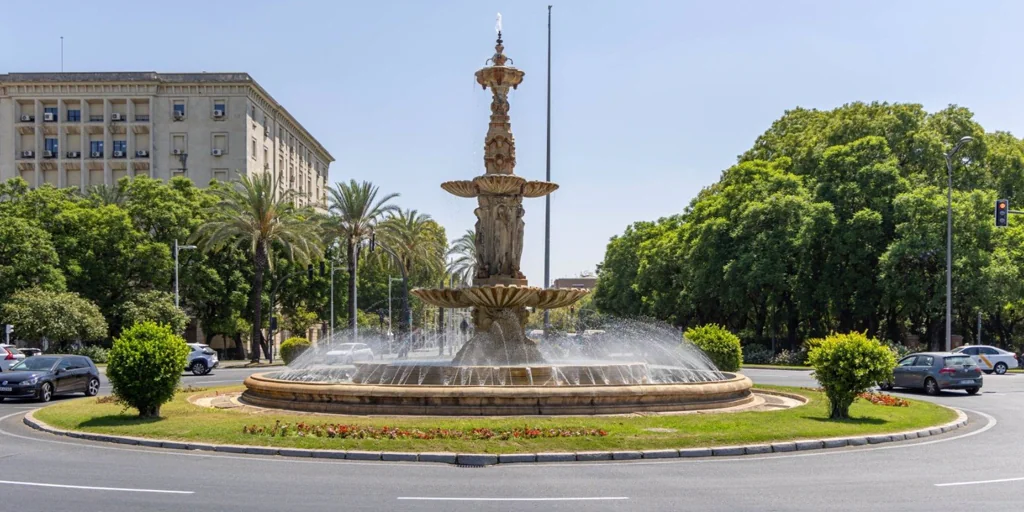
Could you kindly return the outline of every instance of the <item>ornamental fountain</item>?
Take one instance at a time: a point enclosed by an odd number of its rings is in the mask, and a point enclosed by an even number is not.
[[[445,308],[471,308],[475,332],[451,360],[397,360],[354,363],[354,371],[323,364],[312,354],[288,371],[250,376],[240,401],[253,405],[306,411],[357,414],[489,415],[610,414],[646,412],[674,412],[751,406],[760,403],[747,377],[718,371],[705,355],[670,329],[653,337],[649,328],[641,336],[634,330],[606,335],[604,350],[560,350],[526,337],[527,308],[548,309],[567,307],[579,301],[588,291],[579,289],[549,289],[530,287],[520,268],[525,228],[523,198],[544,197],[559,188],[555,183],[527,180],[515,174],[515,142],[511,131],[508,94],[522,83],[525,74],[506,57],[499,27],[495,53],[476,74],[477,83],[491,91],[490,118],[484,146],[485,173],[470,180],[442,182],[442,189],[461,198],[477,198],[475,235],[477,259],[472,287],[412,290],[412,294],[428,304]]]

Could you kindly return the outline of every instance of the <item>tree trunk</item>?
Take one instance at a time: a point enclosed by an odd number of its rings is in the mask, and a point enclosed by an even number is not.
[[[357,300],[357,268],[358,248],[351,236],[348,241],[348,253],[349,293],[349,328],[354,332],[357,327],[357,313],[358,309]]]
[[[152,406],[143,407],[139,408],[139,418],[159,418],[160,405],[156,405]]]
[[[236,357],[240,360],[245,360],[247,356],[241,332],[236,332],[231,336],[235,343]]]
[[[264,273],[267,263],[267,258],[266,249],[263,244],[257,244],[256,252],[254,255],[254,271],[253,284],[250,297],[250,308],[253,314],[251,346],[251,362],[258,363],[262,336],[262,294]]]

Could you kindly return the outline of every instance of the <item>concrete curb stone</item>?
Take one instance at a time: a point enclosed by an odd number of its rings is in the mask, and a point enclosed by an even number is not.
[[[23,417],[23,423],[36,430],[54,435],[93,441],[167,449],[212,451],[227,453],[373,461],[432,462],[478,466],[498,464],[622,460],[735,456],[837,448],[917,439],[951,432],[968,425],[967,415],[960,410],[956,420],[940,426],[908,432],[890,434],[736,446],[608,452],[603,451],[568,453],[564,452],[513,454],[476,454],[352,451],[280,448],[236,445],[218,445],[203,443],[187,443],[174,441],[89,433],[58,429],[34,418],[32,410]]]

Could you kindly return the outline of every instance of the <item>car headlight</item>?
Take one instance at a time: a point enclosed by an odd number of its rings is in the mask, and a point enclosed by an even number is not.
[[[21,382],[22,385],[29,386],[37,384],[39,379],[38,377],[34,377]]]

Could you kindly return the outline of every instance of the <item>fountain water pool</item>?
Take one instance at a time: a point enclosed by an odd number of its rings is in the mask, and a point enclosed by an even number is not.
[[[720,372],[694,345],[682,342],[678,331],[638,323],[632,328],[650,331],[641,336],[627,329],[614,329],[599,338],[578,343],[555,340],[536,341],[525,336],[528,308],[549,309],[571,306],[587,294],[587,290],[531,288],[520,270],[524,227],[523,198],[544,197],[559,188],[555,183],[527,180],[514,174],[515,146],[510,124],[508,93],[522,82],[525,73],[511,66],[499,33],[491,65],[476,72],[478,84],[492,91],[491,115],[485,140],[485,174],[470,180],[444,182],[442,188],[455,196],[478,199],[476,230],[476,271],[470,288],[416,289],[411,293],[430,305],[447,308],[472,308],[473,333],[451,360],[359,362],[349,369],[320,364],[312,354],[291,370],[250,376],[241,400],[252,405],[309,411],[353,414],[505,415],[602,414],[682,411],[738,407],[755,401],[750,380],[742,375]]]

